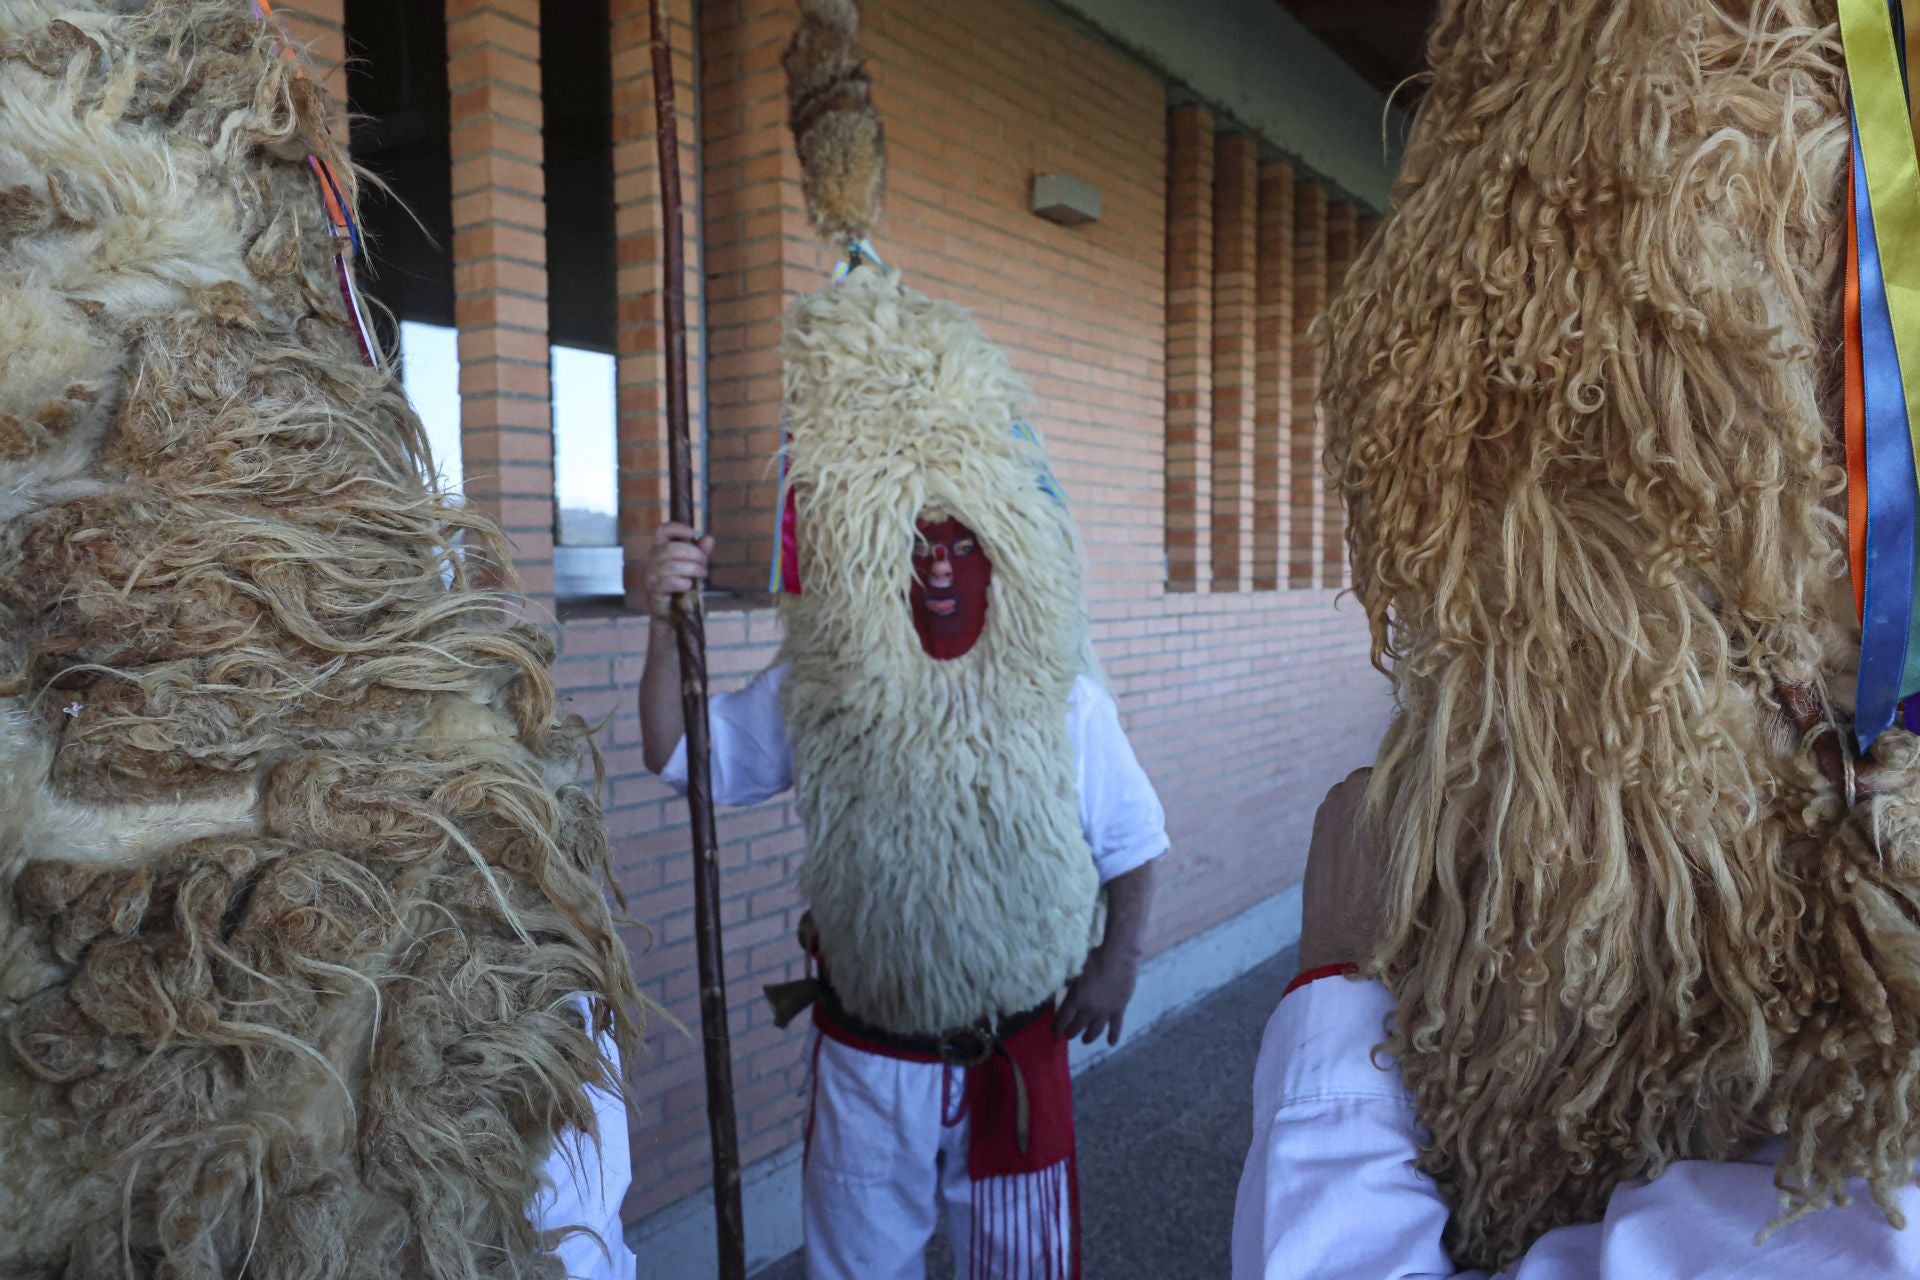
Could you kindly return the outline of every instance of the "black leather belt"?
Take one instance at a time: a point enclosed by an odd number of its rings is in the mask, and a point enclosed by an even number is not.
[[[982,1065],[993,1056],[1000,1043],[1035,1023],[1051,1011],[1051,999],[1031,1009],[997,1020],[982,1018],[976,1022],[931,1034],[905,1034],[888,1031],[864,1022],[845,1010],[832,986],[821,979],[817,996],[822,1016],[855,1037],[892,1050],[934,1057],[947,1065],[962,1068]]]

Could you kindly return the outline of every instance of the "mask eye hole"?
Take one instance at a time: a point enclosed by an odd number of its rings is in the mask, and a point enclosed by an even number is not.
[[[955,542],[952,549],[952,553],[956,558],[970,556],[974,554],[977,548],[974,539],[967,537],[962,537]]]

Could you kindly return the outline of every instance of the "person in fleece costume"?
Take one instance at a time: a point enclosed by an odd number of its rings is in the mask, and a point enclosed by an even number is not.
[[[818,980],[779,993],[789,1017],[814,994],[813,1074],[803,1184],[809,1273],[818,1279],[883,1280],[921,1275],[924,1250],[943,1208],[962,1276],[1078,1274],[1077,1201],[1067,1042],[1118,1037],[1137,971],[1154,859],[1168,848],[1162,808],[1131,750],[1090,655],[1077,534],[1037,437],[1019,418],[1020,387],[1005,358],[964,311],[909,289],[861,248],[847,277],[797,305],[785,333],[789,556],[779,660],[746,688],[711,704],[714,789],[720,803],[753,804],[795,787],[809,842],[798,885],[810,908],[802,940],[818,963]],[[874,218],[880,181],[879,132],[853,50],[853,5],[814,0],[787,55],[799,145],[814,222],[837,244],[861,244]],[[685,780],[677,657],[668,623],[655,622],[640,696],[648,764],[676,784]],[[646,570],[657,616],[704,576],[710,541],[665,525]]]
[[[1364,250],[1329,314],[1325,409],[1348,512],[1355,588],[1396,685],[1398,711],[1373,770],[1337,788],[1318,822],[1306,875],[1301,977],[1270,1023],[1255,1080],[1254,1140],[1241,1187],[1234,1245],[1235,1280],[1509,1277],[1515,1280],[1888,1280],[1920,1274],[1920,811],[1920,739],[1890,728],[1853,764],[1856,670],[1862,635],[1848,577],[1844,450],[1849,314],[1848,261],[1870,261],[1868,218],[1849,226],[1849,99],[1891,104],[1912,165],[1910,125],[1889,29],[1877,68],[1856,16],[1887,22],[1884,0],[1445,0],[1429,44],[1433,72],[1409,137],[1393,215]]]
[[[549,673],[554,645],[474,578],[507,557],[498,528],[430,488],[422,429],[394,376],[371,363],[345,286],[354,183],[333,110],[263,11],[243,0],[5,0],[0,5],[0,1275],[15,1280],[557,1280],[562,1275],[633,1276],[617,1214],[629,1167],[619,1061],[637,1051],[640,1001],[602,886],[609,869],[601,812],[578,780],[585,727],[560,711]]]

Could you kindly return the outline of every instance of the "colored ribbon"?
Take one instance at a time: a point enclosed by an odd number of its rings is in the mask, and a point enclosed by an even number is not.
[[[832,274],[832,281],[837,284],[845,280],[852,271],[866,262],[884,271],[886,265],[879,255],[869,239],[864,238],[850,243],[846,246],[846,256],[835,268]]]
[[[371,336],[372,327],[353,272],[353,263],[363,251],[361,235],[342,186],[329,164],[317,154],[311,152],[306,159],[320,187],[325,218],[330,238],[334,240],[336,274],[342,298],[362,356],[370,367],[379,368],[382,362]],[[271,23],[276,19],[271,0],[252,0],[253,13],[258,20]],[[292,43],[282,42],[282,56],[297,63],[298,57]],[[304,77],[304,69],[296,66],[296,73]]]
[[[1853,196],[1855,169],[1850,152],[1846,234],[1846,268],[1844,322],[1845,377],[1844,382],[1844,425],[1848,483],[1848,541],[1850,574],[1853,587],[1857,619],[1863,619],[1869,513],[1865,434],[1865,413],[1861,345],[1861,323],[1858,230],[1858,206]]]
[[[1902,695],[1920,690],[1920,645],[1911,634],[1915,591],[1914,526],[1916,500],[1915,450],[1920,441],[1920,417],[1906,395],[1908,388],[1920,389],[1920,165],[1901,63],[1904,50],[1888,0],[1840,0],[1840,14],[1852,93],[1855,171],[1852,192],[1857,235],[1860,312],[1860,393],[1863,404],[1867,520],[1860,670],[1855,729],[1862,749],[1891,723]]]
[[[778,494],[776,542],[768,590],[772,595],[787,594],[797,596],[802,594],[797,553],[797,524],[796,501],[789,479],[789,465],[790,437],[783,435],[780,459],[780,482]]]
[[[1905,397],[1881,266],[1882,256],[1856,134],[1853,192],[1858,230],[1862,384],[1869,522],[1866,537],[1866,570],[1855,727],[1861,751],[1892,722],[1903,690],[1911,616],[1916,484],[1912,446],[1905,418]]]
[[[1039,487],[1062,506],[1066,506],[1066,497],[1041,454],[1037,462]],[[1015,419],[1012,430],[1014,436],[1039,450],[1040,444],[1037,433],[1025,419]]]

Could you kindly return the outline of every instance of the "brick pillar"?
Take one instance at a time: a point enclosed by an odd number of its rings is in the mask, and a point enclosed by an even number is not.
[[[1324,453],[1325,423],[1321,422],[1319,432],[1320,451],[1314,462],[1316,474],[1320,475],[1324,486],[1320,581],[1323,587],[1340,587],[1345,579],[1344,504],[1336,478],[1327,472]],[[1358,241],[1356,208],[1350,203],[1339,202],[1328,205],[1326,216],[1326,247],[1328,299],[1340,289],[1357,252]]]
[[[531,599],[550,600],[553,592],[553,487],[541,96],[540,91],[538,0],[447,0],[451,118],[454,283],[459,342],[464,490],[467,500],[499,522],[509,537],[524,590]]]
[[[1165,535],[1169,590],[1192,591],[1204,588],[1208,580],[1208,548],[1204,531],[1210,526],[1210,437],[1211,427],[1214,140],[1212,113],[1196,105],[1173,110],[1169,123],[1166,318]]]
[[[346,117],[344,113],[348,96],[345,63],[347,54],[344,30],[344,0],[298,0],[275,9],[287,32],[306,52],[316,78],[323,82],[339,113],[340,128],[344,135]]]
[[[783,386],[779,346],[783,310],[798,293],[824,284],[831,264],[807,222],[800,190],[798,161],[787,124],[786,85],[779,58],[795,26],[791,5],[780,0],[703,0],[700,7],[707,251],[710,526],[717,539],[711,582],[720,589],[765,593],[773,538]]]
[[[1256,294],[1256,243],[1259,158],[1257,139],[1247,135],[1229,135],[1218,140],[1215,159],[1212,323],[1211,518],[1212,585],[1215,591],[1247,590],[1252,569]]]
[[[1307,334],[1324,309],[1327,283],[1326,255],[1327,205],[1325,190],[1315,181],[1296,182],[1294,198],[1293,279],[1291,408],[1289,474],[1289,529],[1288,584],[1294,588],[1312,587],[1317,581],[1319,564],[1318,540],[1323,530],[1322,436],[1317,408],[1320,367],[1319,347]]]
[[[1358,218],[1356,224],[1356,253],[1367,245],[1381,226],[1383,219],[1375,215],[1363,215]]]
[[[1253,457],[1254,522],[1252,588],[1271,591],[1282,585],[1282,531],[1287,503],[1286,478],[1292,403],[1292,306],[1295,173],[1290,165],[1273,160],[1260,166],[1258,202],[1254,428]]]
[[[625,589],[630,607],[646,607],[640,569],[654,530],[669,514],[669,475],[666,420],[663,245],[649,11],[647,0],[615,0],[611,3],[616,223],[618,240],[618,408],[620,533],[625,552]],[[696,513],[704,521],[704,415],[701,190],[698,170],[700,109],[691,0],[663,0],[674,67],[685,245],[690,423],[693,435]]]

